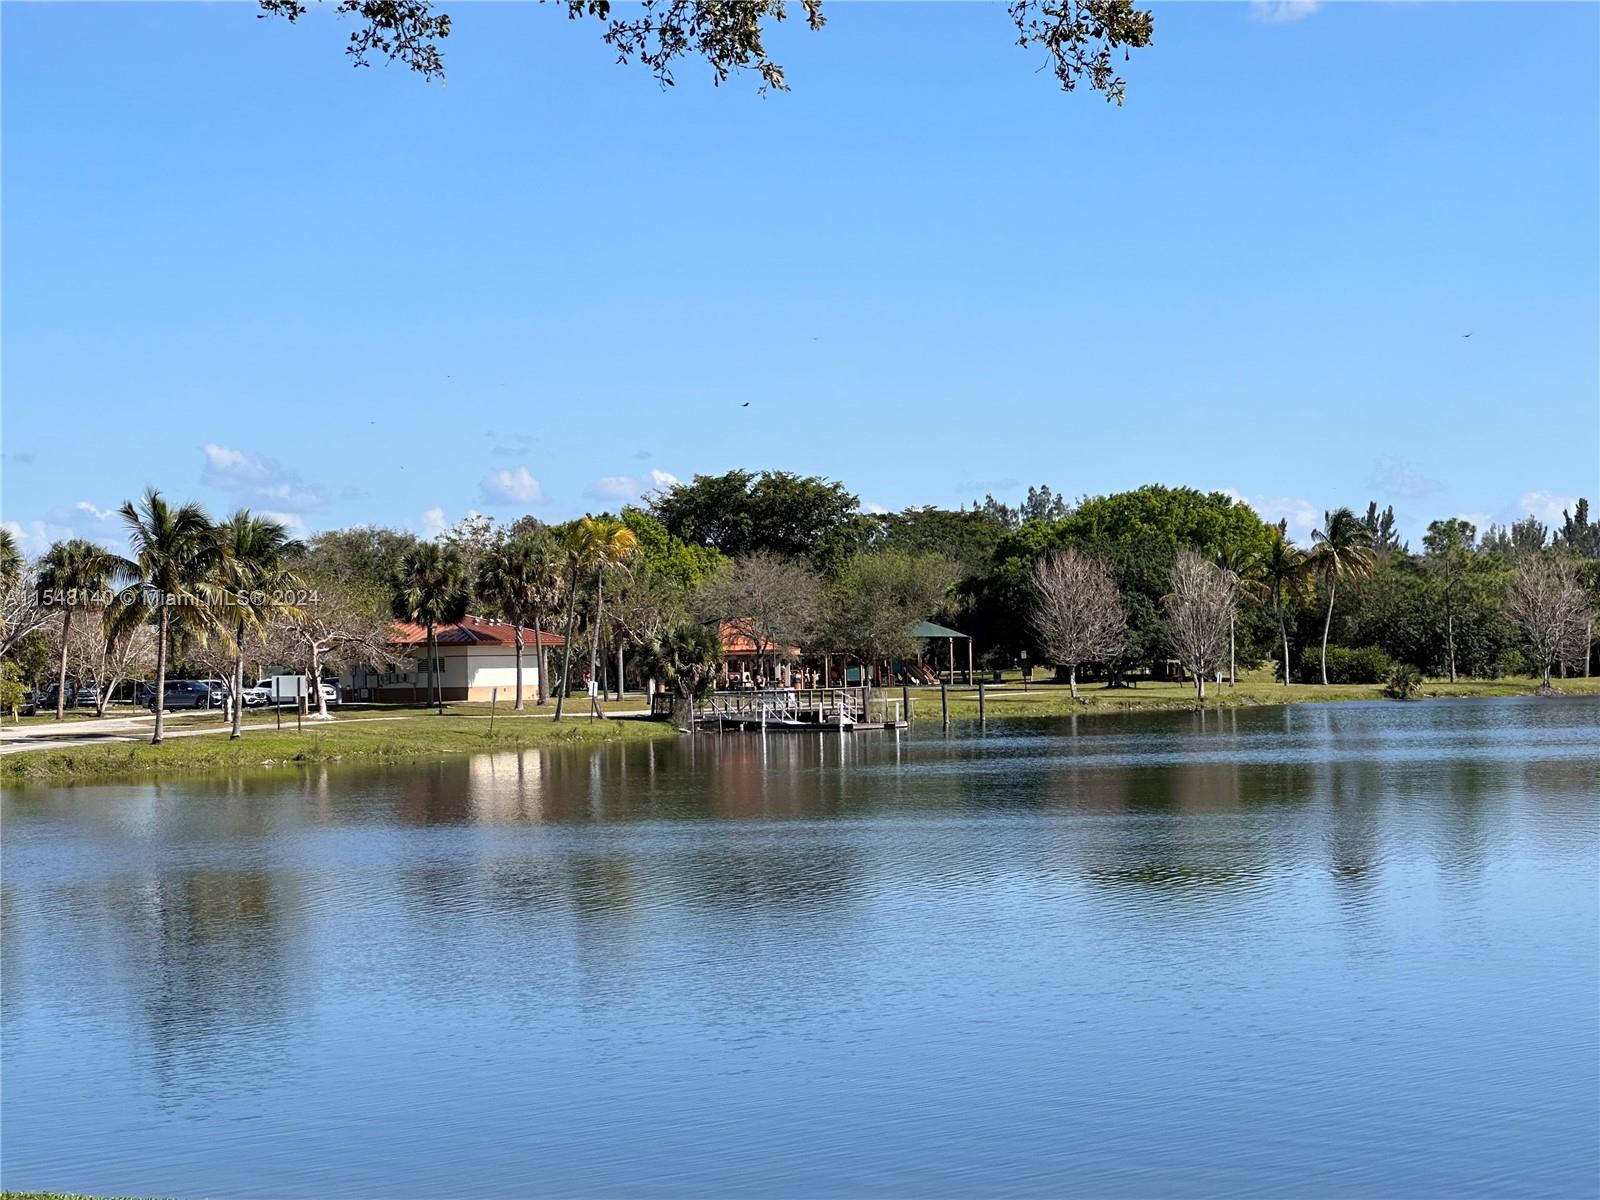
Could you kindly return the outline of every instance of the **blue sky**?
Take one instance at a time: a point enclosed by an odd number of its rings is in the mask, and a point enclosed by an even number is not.
[[[253,5],[6,4],[3,11],[3,515],[31,550],[69,532],[120,541],[111,509],[149,484],[223,512],[241,504],[285,514],[301,530],[372,521],[426,531],[475,511],[556,519],[621,504],[663,478],[771,466],[842,479],[872,507],[1016,497],[1038,481],[1077,497],[1156,481],[1233,490],[1301,532],[1327,506],[1391,501],[1412,538],[1433,515],[1503,520],[1600,493],[1600,9],[1593,5],[1156,5],[1156,44],[1126,64],[1127,107],[1058,92],[1037,57],[1015,47],[1003,6],[830,3],[823,33],[793,22],[773,44],[794,91],[763,98],[749,79],[718,87],[692,62],[665,91],[551,6],[455,4],[443,87],[394,67],[349,68],[333,14],[317,12],[296,27],[255,19]]]

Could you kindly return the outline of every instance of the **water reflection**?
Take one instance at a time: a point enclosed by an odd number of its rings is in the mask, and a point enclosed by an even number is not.
[[[438,1194],[471,1182],[477,1192],[650,1192],[676,1177],[703,1191],[838,1192],[863,1179],[900,1179],[914,1193],[1148,1191],[1110,1148],[1132,1144],[1187,1192],[1238,1190],[1215,1114],[1254,1128],[1322,1131],[1252,1143],[1249,1183],[1266,1188],[1448,1193],[1515,1165],[1528,1191],[1569,1192],[1594,1177],[1596,955],[1597,716],[1595,702],[1430,702],[957,725],[896,735],[732,735],[567,751],[506,752],[413,767],[331,767],[125,787],[17,791],[6,796],[0,951],[7,1183],[160,1194]]]

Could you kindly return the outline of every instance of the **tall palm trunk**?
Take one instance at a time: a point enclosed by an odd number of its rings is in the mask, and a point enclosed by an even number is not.
[[[616,653],[617,676],[616,699],[620,703],[624,697],[625,648],[620,635],[617,640]]]
[[[1449,678],[1452,684],[1457,683],[1457,660],[1454,636],[1454,619],[1453,598],[1451,588],[1447,583],[1445,594],[1447,637],[1447,647]]]
[[[435,629],[431,621],[428,628],[428,637],[433,668],[430,673],[434,682],[437,712],[439,716],[444,716],[444,704],[441,674],[441,662],[438,651]],[[317,684],[320,697],[320,679]]]
[[[603,574],[597,576],[596,584],[597,600],[597,606],[592,630],[590,678],[598,683],[600,677],[599,668],[599,637],[603,616]]]
[[[233,665],[231,688],[231,720],[230,741],[241,738],[242,711],[243,705],[242,698],[244,667],[244,645],[245,631],[243,620],[236,623],[235,636],[235,661]]]
[[[536,668],[536,704],[541,705],[545,703],[547,695],[545,654],[542,639],[540,624],[536,619],[534,630],[534,648]]]
[[[1279,629],[1283,653],[1283,682],[1286,687],[1290,681],[1290,658],[1289,647],[1280,592],[1275,589],[1274,594],[1274,609]]]
[[[234,633],[234,669],[229,684],[230,698],[233,710],[229,713],[230,723],[226,738],[230,741],[237,741],[245,710],[245,645],[245,625],[241,621]]]
[[[237,740],[242,736],[242,715],[243,703],[242,696],[244,676],[244,655],[241,649],[237,654],[233,669],[232,687],[233,707],[230,740]]]
[[[575,569],[571,574],[568,592],[568,610],[565,627],[565,637],[562,658],[562,667],[559,686],[556,693],[556,707],[553,719],[558,722],[562,716],[564,700],[568,687],[572,642],[575,623],[576,590],[577,574]]]
[[[68,639],[72,614],[72,604],[63,607],[62,642],[59,664],[58,685],[55,720],[59,721],[63,720],[68,658]]]
[[[1079,699],[1077,687],[1077,666],[1075,662],[1069,666],[1069,686],[1072,699],[1075,700]]]
[[[155,717],[152,745],[159,745],[163,741],[165,685],[167,661],[167,649],[169,626],[169,614],[162,595],[162,602],[158,620],[158,636],[155,695],[154,699]]]
[[[1321,650],[1321,681],[1323,686],[1328,686],[1327,665],[1327,649],[1336,592],[1337,575],[1329,575],[1329,598]]]
[[[522,633],[523,627],[517,623],[514,627],[515,679],[515,694],[514,711],[520,711],[524,710],[523,691],[523,644]]]
[[[1236,654],[1235,617],[1230,612],[1229,645],[1229,688],[1236,687]]]

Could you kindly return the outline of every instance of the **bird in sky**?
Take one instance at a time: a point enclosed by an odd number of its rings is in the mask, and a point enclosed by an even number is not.
[[[1469,332],[1462,335],[1463,338],[1470,338],[1473,334]]]
[[[750,403],[749,401],[745,401],[740,407],[749,407]]]

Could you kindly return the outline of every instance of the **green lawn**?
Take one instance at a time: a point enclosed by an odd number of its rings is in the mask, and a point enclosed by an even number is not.
[[[1074,702],[1066,685],[1034,682],[1026,691],[1015,677],[985,688],[986,717],[993,719],[1015,716],[1045,716],[1193,708],[1197,702],[1192,684],[1143,682],[1132,688],[1108,689],[1101,684],[1079,685],[1080,700]],[[1240,679],[1236,687],[1207,685],[1205,706],[1219,708],[1339,701],[1383,699],[1381,684],[1355,684],[1347,685],[1281,684],[1265,675]],[[1535,695],[1539,680],[1520,678],[1491,681],[1463,680],[1455,684],[1431,679],[1424,684],[1422,697]],[[954,717],[978,716],[978,689],[962,686],[949,689],[950,714]],[[938,689],[912,689],[913,714],[917,720],[938,719],[940,708]],[[1600,678],[1556,680],[1557,691],[1568,694],[1600,695]]]
[[[338,761],[417,761],[452,754],[555,745],[568,745],[677,736],[669,724],[639,720],[592,721],[580,714],[559,723],[541,717],[500,717],[492,723],[478,715],[435,716],[412,713],[387,719],[342,719],[326,724],[306,724],[304,731],[257,729],[236,741],[221,735],[166,739],[161,746],[123,742],[83,747],[43,748],[0,757],[0,783],[40,782],[51,783]]]

